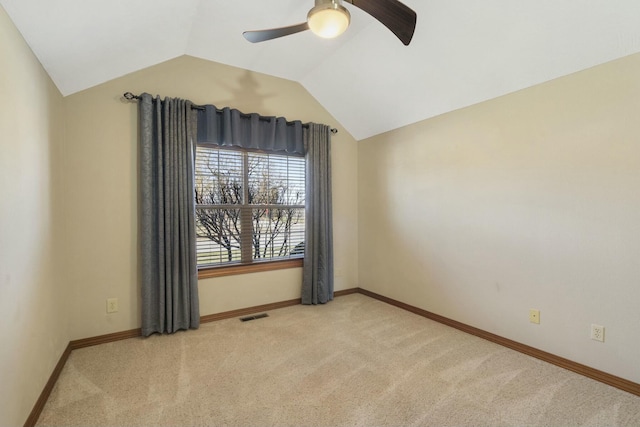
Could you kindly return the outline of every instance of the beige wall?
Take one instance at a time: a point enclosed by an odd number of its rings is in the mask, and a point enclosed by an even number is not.
[[[23,425],[69,341],[67,318],[66,290],[60,280],[57,265],[62,230],[59,226],[59,205],[56,197],[59,193],[60,152],[63,140],[63,114],[62,97],[50,80],[2,8],[0,8],[0,310],[3,320],[0,335],[0,426]]]
[[[640,383],[640,309],[640,71],[640,55],[634,55],[611,63],[359,142],[359,278],[361,287],[532,346]],[[605,325],[605,344],[589,340],[590,324]],[[528,309],[541,309],[541,325],[529,324]]]
[[[125,91],[190,99],[198,104],[212,103],[218,106],[230,106],[245,111],[329,124],[341,130],[333,139],[334,216],[336,280],[336,290],[357,286],[357,145],[354,139],[297,83],[191,57],[183,56],[64,98],[67,127],[64,176],[65,188],[64,204],[67,233],[67,280],[73,288],[69,296],[72,306],[71,332],[73,340],[140,327],[139,316],[137,210],[137,104],[120,100]],[[204,315],[300,297],[301,268],[199,281],[201,314]],[[110,297],[119,297],[120,312],[106,315],[105,300]]]

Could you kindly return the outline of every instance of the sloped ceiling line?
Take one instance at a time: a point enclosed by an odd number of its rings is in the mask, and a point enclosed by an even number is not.
[[[352,23],[346,33],[334,40],[324,40],[306,32],[259,44],[248,43],[242,36],[243,30],[269,28],[303,22],[313,0],[244,0],[240,2],[216,0],[113,0],[100,2],[77,0],[0,0],[2,5],[64,96],[69,95],[121,76],[185,54],[299,82],[358,140],[566,75],[622,57],[640,52],[640,3],[636,0],[573,0],[569,2],[546,0],[529,1],[487,0],[476,2],[465,0],[404,0],[418,15],[417,29],[411,43],[407,48],[385,27],[357,8],[347,4],[352,16]]]

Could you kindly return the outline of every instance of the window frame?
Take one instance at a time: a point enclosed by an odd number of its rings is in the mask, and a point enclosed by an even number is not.
[[[252,262],[247,264],[238,263],[240,264],[214,266],[203,266],[198,268],[198,279],[204,279],[252,273],[278,270],[282,269],[301,268],[304,264],[304,257],[296,258],[281,260]]]
[[[264,260],[260,259],[254,260],[251,254],[251,261],[244,261],[225,263],[221,265],[205,265],[197,266],[198,275],[198,279],[203,279],[258,272],[270,271],[293,268],[301,268],[304,264],[304,255],[300,256],[285,258],[269,259]],[[233,151],[242,153],[243,165],[244,163],[242,174],[244,190],[243,203],[235,205],[242,212],[250,211],[267,205],[256,204],[252,205],[244,202],[248,200],[247,196],[249,176],[248,167],[248,157],[251,153],[299,158],[303,159],[305,170],[304,175],[306,178],[306,157],[297,155],[289,155],[281,153],[273,153],[261,150],[246,149],[235,147],[212,147],[205,144],[198,145],[199,148],[208,148],[223,151]],[[195,203],[195,209],[203,209],[215,207],[220,209],[222,205],[209,205]],[[270,206],[305,208],[305,205],[281,205],[271,204]],[[251,244],[248,248],[244,247],[240,250],[251,252]],[[233,208],[234,204],[224,205],[230,208]],[[253,234],[253,227],[250,233]],[[244,253],[242,257],[246,259]]]

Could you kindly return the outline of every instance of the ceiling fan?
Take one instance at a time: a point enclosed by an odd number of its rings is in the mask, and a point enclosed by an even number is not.
[[[271,29],[251,31],[246,31],[242,34],[249,42],[256,43],[274,39],[304,31],[309,29],[317,35],[324,38],[333,38],[343,33],[350,24],[350,13],[342,4],[342,0],[315,0],[315,6],[309,11],[306,22],[290,26]],[[417,15],[413,10],[397,0],[344,0],[369,14],[383,24],[399,38],[404,45],[409,45],[415,30]]]

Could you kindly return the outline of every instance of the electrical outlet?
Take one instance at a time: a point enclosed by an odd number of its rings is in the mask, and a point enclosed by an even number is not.
[[[529,319],[531,323],[539,324],[540,322],[540,311],[536,309],[530,309],[529,314]]]
[[[604,326],[593,324],[591,326],[591,339],[597,341],[604,342]]]
[[[118,311],[118,299],[116,298],[108,298],[107,301],[107,313],[113,313]]]

